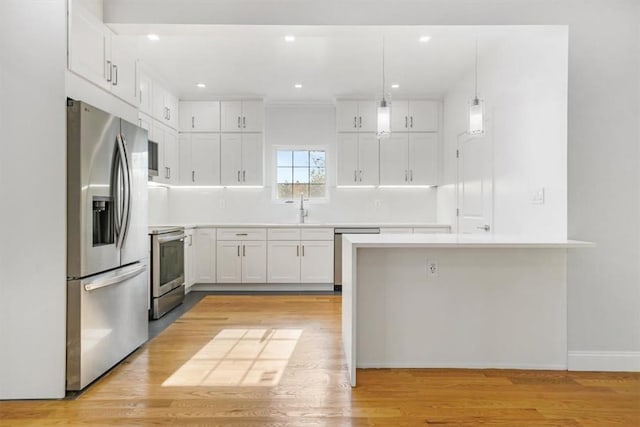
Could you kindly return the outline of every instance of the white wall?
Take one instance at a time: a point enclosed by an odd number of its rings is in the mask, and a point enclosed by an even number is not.
[[[297,222],[298,204],[285,204],[274,200],[274,180],[275,150],[279,147],[301,146],[325,149],[327,153],[327,173],[328,199],[324,202],[306,203],[309,213],[308,222],[436,222],[436,189],[367,189],[335,188],[336,176],[336,148],[335,109],[333,105],[276,105],[267,105],[265,112],[265,188],[261,189],[186,189],[174,188],[168,189],[169,222],[178,223],[247,222]],[[155,205],[160,206],[164,196],[160,191],[151,190],[150,197]],[[152,217],[150,223],[157,219]]]
[[[567,230],[567,36],[567,27],[526,27],[479,57],[478,76],[478,94],[485,102],[487,137],[493,139],[494,161],[494,204],[492,229],[499,234],[515,234],[566,238]],[[458,135],[467,129],[468,104],[474,93],[474,71],[470,70],[459,82],[446,93],[444,101],[444,183],[448,185],[439,193],[439,220],[454,223],[456,202],[452,194],[457,179],[457,163],[456,154]],[[537,188],[544,188],[544,204],[531,203],[532,194]],[[466,159],[471,161],[483,159]]]
[[[640,3],[636,0],[534,0],[507,1],[501,0],[426,0],[422,2],[407,0],[322,0],[277,2],[256,0],[242,2],[185,0],[111,0],[105,6],[105,21],[110,22],[252,24],[471,25],[509,25],[546,24],[569,25],[568,212],[568,237],[593,241],[598,245],[596,249],[570,251],[568,259],[569,311],[569,350],[599,352],[606,362],[601,368],[614,368],[617,354],[607,352],[640,352],[640,220],[639,89],[639,39]]]
[[[66,173],[65,169],[66,149],[65,69],[66,49],[66,0],[2,0],[0,5],[0,128],[2,151],[0,158],[0,223],[4,225],[0,250],[0,399],[19,398],[61,398],[65,392],[66,258]]]

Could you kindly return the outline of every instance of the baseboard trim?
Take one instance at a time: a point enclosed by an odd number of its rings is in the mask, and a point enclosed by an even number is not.
[[[195,284],[190,287],[190,290],[197,291],[254,291],[267,292],[271,291],[276,292],[325,292],[334,290],[334,285],[331,283],[327,284],[315,283],[289,283],[281,284],[271,283],[269,284]]]
[[[511,369],[534,370],[566,370],[567,366],[563,364],[546,364],[540,365],[536,364],[516,363],[476,363],[466,362],[462,363],[442,362],[363,362],[365,363],[357,362],[357,369],[378,369],[395,368],[402,369],[406,368],[429,369],[431,368],[436,369],[446,368],[451,369]]]
[[[573,371],[604,371],[627,372],[640,372],[640,351],[630,351],[626,352],[614,351],[568,351],[568,370]]]

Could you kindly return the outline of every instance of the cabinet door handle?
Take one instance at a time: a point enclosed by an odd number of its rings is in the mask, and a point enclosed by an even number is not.
[[[354,170],[354,182],[357,182],[357,170]]]
[[[410,119],[410,127],[413,128],[413,116],[411,116]]]
[[[413,170],[410,170],[410,181],[413,182]]]
[[[362,128],[362,118],[363,117],[359,116],[359,128]]]
[[[237,175],[237,181],[240,182],[240,170],[238,170]]]
[[[302,254],[303,258],[305,255],[305,251],[304,250],[305,246],[303,244],[302,246]]]
[[[246,128],[246,117],[243,116],[242,121],[242,127],[245,128]]]
[[[171,120],[171,110],[168,106],[168,120]]]
[[[408,116],[405,116],[405,128],[408,128]]]
[[[246,170],[243,170],[242,173],[242,181],[245,182],[246,180]]]
[[[105,77],[107,81],[107,82],[111,82],[112,78],[112,62],[109,60],[107,60],[106,63],[106,68]]]
[[[239,236],[248,236],[248,233],[237,233],[234,235]]]
[[[196,117],[192,116],[192,129],[195,128],[195,118]]]
[[[113,79],[113,85],[116,86],[118,85],[118,66],[114,64],[112,66],[114,76]]]
[[[357,128],[357,118],[358,117],[354,116],[354,120],[353,127],[356,128]]]
[[[300,246],[298,245],[297,244],[296,249],[297,255],[295,256],[299,257],[300,255]]]
[[[192,182],[195,182],[195,171],[192,171]]]
[[[246,255],[246,246],[244,245],[242,245],[243,253],[243,257],[247,256]]]
[[[172,178],[171,177],[171,169],[172,168],[168,167],[168,179]]]
[[[237,125],[238,128],[241,128],[241,118],[242,117],[238,116]]]
[[[240,254],[240,245],[237,245],[237,255],[239,258]]]
[[[360,170],[359,173],[359,181],[362,182],[362,170]]]
[[[408,180],[408,170],[405,170],[405,182],[409,181]]]
[[[165,167],[165,178],[168,179],[169,179],[170,175],[169,171],[169,167]]]

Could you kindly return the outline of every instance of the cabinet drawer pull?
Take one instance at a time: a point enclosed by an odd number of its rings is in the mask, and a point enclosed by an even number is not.
[[[248,236],[248,233],[237,233],[234,235],[239,236]]]

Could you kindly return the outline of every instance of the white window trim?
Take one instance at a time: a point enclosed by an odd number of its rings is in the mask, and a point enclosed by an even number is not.
[[[315,151],[325,151],[325,197],[307,198],[304,199],[305,204],[325,204],[329,202],[329,185],[328,181],[329,171],[329,147],[326,145],[273,145],[271,148],[271,159],[270,168],[271,174],[270,181],[272,189],[272,203],[280,205],[288,205],[292,204],[292,199],[287,200],[278,198],[277,168],[277,150],[289,150],[294,151],[298,150]],[[293,204],[297,201],[294,199]]]

